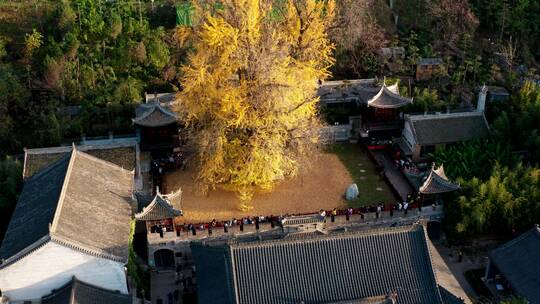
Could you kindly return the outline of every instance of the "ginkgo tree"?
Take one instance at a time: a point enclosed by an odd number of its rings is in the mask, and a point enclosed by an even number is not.
[[[259,189],[270,190],[279,182],[296,175],[304,162],[317,149],[321,123],[318,116],[316,90],[318,81],[330,76],[328,70],[333,63],[332,53],[333,47],[327,36],[326,30],[333,17],[334,0],[273,0],[193,0],[194,10],[198,16],[191,29],[193,52],[188,56],[187,64],[181,67],[183,90],[177,95],[177,109],[190,131],[190,142],[197,146],[197,180],[202,193],[220,187],[237,192],[241,202],[241,209],[247,209],[254,192]]]

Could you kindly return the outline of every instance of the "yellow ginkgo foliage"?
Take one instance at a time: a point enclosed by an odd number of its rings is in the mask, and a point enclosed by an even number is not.
[[[200,15],[199,21],[192,30],[192,43],[194,51],[189,55],[188,63],[182,67],[183,76],[182,81],[183,89],[178,96],[177,107],[190,131],[190,143],[197,145],[198,177],[203,193],[218,186],[237,191],[244,209],[256,189],[270,190],[277,183],[296,174],[303,161],[316,149],[320,125],[317,108],[316,90],[318,81],[329,76],[328,68],[333,64],[332,47],[325,31],[333,16],[334,6],[333,0],[218,0],[194,0],[195,9]]]

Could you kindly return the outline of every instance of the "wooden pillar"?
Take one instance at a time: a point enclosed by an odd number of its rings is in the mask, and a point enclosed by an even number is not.
[[[171,218],[173,230],[174,233],[176,233],[176,227],[174,218]]]

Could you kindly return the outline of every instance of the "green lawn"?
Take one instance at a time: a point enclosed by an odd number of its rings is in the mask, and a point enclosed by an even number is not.
[[[375,204],[379,202],[394,202],[395,198],[386,182],[381,178],[377,172],[374,164],[370,159],[366,152],[357,144],[343,143],[345,144],[335,144],[329,148],[329,152],[336,154],[347,168],[353,179],[358,186],[360,194],[358,200],[347,202],[352,207],[358,207],[371,204]]]

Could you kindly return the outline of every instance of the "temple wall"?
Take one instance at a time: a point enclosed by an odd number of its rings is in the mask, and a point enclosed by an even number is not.
[[[409,147],[411,147],[411,151],[415,143],[416,143],[411,129],[410,123],[407,120],[404,125],[404,128],[402,132],[402,136]]]
[[[149,266],[153,267],[155,266],[154,253],[161,249],[167,249],[172,250],[175,254],[175,260],[177,265],[181,265],[190,264],[192,260],[191,250],[189,246],[190,242],[186,240],[179,240],[181,241],[176,241],[160,243],[148,243],[148,262]]]
[[[412,160],[415,162],[420,161],[422,160],[421,153],[421,146],[419,145],[414,145],[412,151]]]
[[[18,303],[23,300],[38,300],[43,296],[51,293],[51,289],[56,289],[67,283],[74,275],[80,280],[93,285],[112,290],[117,290],[124,294],[128,294],[124,264],[110,260],[89,255],[57,244],[49,241],[47,244],[12,264],[0,269],[0,289],[3,295],[8,297],[11,303]]]

